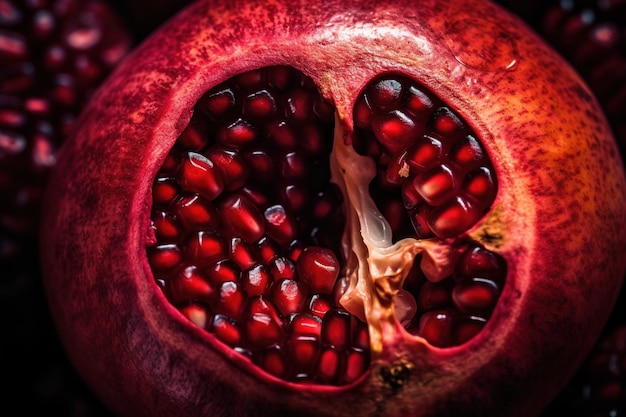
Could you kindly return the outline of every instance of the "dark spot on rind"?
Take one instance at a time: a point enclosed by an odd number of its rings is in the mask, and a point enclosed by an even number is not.
[[[379,372],[380,378],[384,386],[394,391],[396,391],[400,389],[410,380],[412,372],[414,368],[413,365],[407,362],[401,360],[392,364],[388,367],[382,367]]]

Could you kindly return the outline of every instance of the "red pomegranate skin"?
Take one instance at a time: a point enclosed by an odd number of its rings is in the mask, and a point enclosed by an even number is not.
[[[128,416],[204,415],[209,416],[346,416],[536,416],[566,382],[591,348],[611,310],[626,267],[626,182],[616,146],[596,100],[579,76],[520,21],[487,1],[305,2],[197,1],[142,44],[116,71],[81,115],[74,135],[64,146],[48,188],[42,230],[42,262],[50,308],[65,348],[84,379],[114,412]],[[373,351],[370,370],[352,385],[336,387],[290,383],[269,376],[181,316],[158,289],[146,257],[152,182],[172,145],[189,120],[194,103],[211,87],[249,69],[274,65],[290,65],[312,78],[326,99],[333,103],[345,136],[352,133],[352,110],[359,92],[380,73],[394,72],[421,82],[467,120],[487,150],[497,172],[499,192],[490,212],[467,235],[507,260],[507,283],[489,322],[477,336],[459,347],[439,349],[403,331],[400,324],[390,319],[380,350]]]

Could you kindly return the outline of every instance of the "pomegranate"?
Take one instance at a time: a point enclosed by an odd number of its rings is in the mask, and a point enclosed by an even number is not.
[[[41,243],[46,292],[61,339],[84,380],[120,415],[420,415],[537,415],[566,382],[590,350],[610,312],[626,269],[626,182],[619,153],[598,103],[575,71],[516,18],[490,2],[474,1],[276,3],[198,1],[173,18],[130,55],[101,89],[79,119],[75,135],[64,145],[47,193]]]

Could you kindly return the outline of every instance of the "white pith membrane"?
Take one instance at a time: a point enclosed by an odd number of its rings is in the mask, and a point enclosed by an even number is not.
[[[341,121],[336,119],[336,127],[331,156],[331,180],[338,185],[347,199],[345,203],[347,220],[342,241],[342,247],[346,263],[345,278],[348,282],[347,288],[339,300],[340,304],[348,311],[368,324],[371,350],[375,353],[382,352],[386,336],[392,343],[397,336],[395,323],[404,317],[397,317],[397,312],[411,315],[415,313],[402,296],[398,297],[407,276],[412,268],[416,256],[422,253],[423,259],[420,267],[430,281],[438,282],[451,274],[459,257],[459,253],[452,246],[437,238],[427,239],[405,238],[393,243],[391,226],[378,209],[369,192],[369,185],[376,175],[376,167],[371,157],[359,155],[350,144],[351,140],[344,134]]]

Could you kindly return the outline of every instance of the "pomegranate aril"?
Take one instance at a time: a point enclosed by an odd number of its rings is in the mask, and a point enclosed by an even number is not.
[[[256,265],[257,263],[256,253],[250,245],[239,237],[234,237],[230,240],[229,253],[229,258],[233,260],[242,270],[250,268]]]
[[[219,129],[216,136],[217,142],[223,145],[239,149],[246,147],[255,141],[258,137],[258,133],[255,127],[246,120],[240,118],[229,124]]]
[[[316,374],[323,382],[330,383],[334,382],[340,375],[342,364],[342,353],[332,346],[328,346],[323,348],[320,353],[316,368]]]
[[[203,231],[199,231],[189,236],[185,242],[185,254],[190,263],[197,265],[205,265],[223,258],[227,255],[227,243],[224,237],[213,232]]]
[[[287,351],[290,361],[296,373],[300,374],[299,377],[308,376],[312,371],[319,352],[320,347],[318,337],[312,336],[294,335],[296,334],[290,336],[286,343]]]
[[[217,210],[214,205],[197,194],[185,194],[179,196],[173,203],[171,209],[178,219],[187,229],[192,230],[203,227],[215,227],[220,223],[217,214]]]
[[[234,194],[225,198],[220,204],[220,213],[224,222],[234,236],[240,237],[245,241],[249,243],[253,243],[259,240],[265,231],[265,221],[262,214],[259,210],[249,199],[242,195],[238,194]]]
[[[333,301],[328,295],[318,294],[313,294],[308,301],[308,311],[315,316],[323,319],[327,312],[333,309],[335,305]]]
[[[442,107],[434,111],[432,122],[432,129],[437,133],[445,136],[450,135],[463,128],[463,123],[456,114],[453,113],[448,107]]]
[[[350,343],[350,328],[351,316],[344,310],[334,309],[325,314],[323,319],[322,330],[322,342],[326,344],[331,345],[339,349],[345,349]]]
[[[199,195],[211,202],[222,193],[224,186],[222,175],[211,160],[200,154],[193,152],[189,152],[183,156],[180,166],[178,176],[179,183],[184,191],[201,194]]]
[[[413,183],[417,191],[428,204],[436,206],[444,202],[454,195],[456,185],[454,175],[448,167],[444,166],[439,166],[437,168],[418,176],[414,179]]]
[[[483,312],[492,310],[495,306],[499,295],[500,290],[495,282],[488,279],[480,278],[473,278],[468,280],[464,280],[458,283],[453,289],[452,296],[456,306],[462,312],[470,314],[477,314]]]
[[[369,356],[367,352],[359,349],[352,349],[346,352],[345,367],[344,374],[342,378],[342,382],[347,383],[353,382],[363,375],[367,369],[369,365]]]
[[[241,275],[241,269],[230,259],[222,259],[209,265],[202,269],[203,273],[207,276],[213,286],[219,287],[226,282],[239,282]]]
[[[170,270],[178,265],[182,260],[182,255],[179,248],[176,244],[161,244],[163,245],[158,245],[151,248],[148,255],[149,262],[152,268],[157,271],[165,271]]]
[[[224,282],[216,291],[216,296],[213,303],[211,305],[213,311],[218,314],[222,314],[236,320],[240,319],[246,302],[246,295],[241,287],[235,282]]]
[[[243,106],[243,114],[252,118],[257,118],[271,117],[276,110],[276,104],[273,95],[267,90],[264,89],[248,95],[245,99]]]
[[[273,281],[273,278],[269,270],[265,265],[258,264],[242,272],[241,277],[241,285],[249,296],[262,295],[266,293]]]
[[[237,347],[242,345],[243,339],[241,330],[237,321],[229,317],[217,313],[213,318],[211,325],[210,323],[209,331],[213,333],[220,341],[232,347]]]
[[[266,312],[255,312],[246,316],[243,320],[247,344],[254,349],[263,348],[281,342],[284,336],[283,323],[272,308]]]
[[[198,103],[198,108],[210,116],[217,117],[223,115],[235,107],[235,93],[229,88],[224,88],[224,89],[215,91],[210,94],[203,96]]]
[[[318,247],[310,246],[304,249],[297,262],[297,267],[299,279],[309,287],[310,291],[317,293],[323,293],[330,294],[333,290],[340,271],[339,261],[333,252],[329,249]]]
[[[298,122],[302,122],[307,120],[312,116],[313,98],[309,92],[303,89],[293,89],[287,96],[285,102],[285,106],[288,117],[291,117]]]
[[[304,286],[299,282],[292,279],[283,278],[285,279],[278,279],[272,286],[270,294],[270,298],[272,302],[277,308],[284,318],[301,311],[307,300],[307,295]]]
[[[396,107],[399,102],[402,92],[402,85],[399,81],[392,78],[385,78],[376,82],[369,86],[366,93],[369,102],[379,110],[388,110]]]
[[[273,345],[262,352],[259,364],[265,371],[279,378],[286,379],[288,378],[290,371],[289,365],[282,348],[278,345]]]
[[[375,115],[372,121],[372,129],[378,140],[389,153],[395,154],[404,150],[409,146],[423,133],[423,129],[408,115],[404,112],[400,110],[396,110],[379,116]]]
[[[292,241],[296,237],[297,227],[295,220],[285,209],[282,205],[273,205],[264,210],[264,217],[266,221],[265,230],[268,236],[281,245],[285,245]]]
[[[306,313],[301,313],[292,317],[289,326],[289,333],[291,334],[307,336],[314,336],[318,338],[321,336],[322,322],[320,318]]]
[[[207,278],[194,266],[187,266],[176,274],[166,281],[166,290],[171,299],[175,303],[180,303],[193,300],[200,300],[207,303],[211,301],[215,291],[214,287],[210,284]]]
[[[228,191],[234,191],[244,186],[248,178],[249,173],[249,169],[242,156],[237,151],[228,149],[219,146],[215,146],[210,148],[206,151],[206,155],[217,167],[221,171],[225,190]]]
[[[206,328],[209,323],[210,323],[211,317],[210,313],[205,305],[197,303],[192,303],[181,307],[179,311],[190,321],[200,328]]]
[[[177,241],[180,237],[181,232],[181,227],[176,217],[170,213],[161,211],[157,211],[152,216],[152,222],[157,238],[163,241]]]
[[[432,345],[438,347],[448,347],[453,345],[452,325],[452,314],[450,311],[442,310],[437,310],[426,313],[421,317],[418,334],[425,339]]]
[[[288,257],[282,256],[276,256],[269,262],[268,266],[272,275],[275,280],[284,279],[291,280],[295,278],[297,273],[296,266]]]

